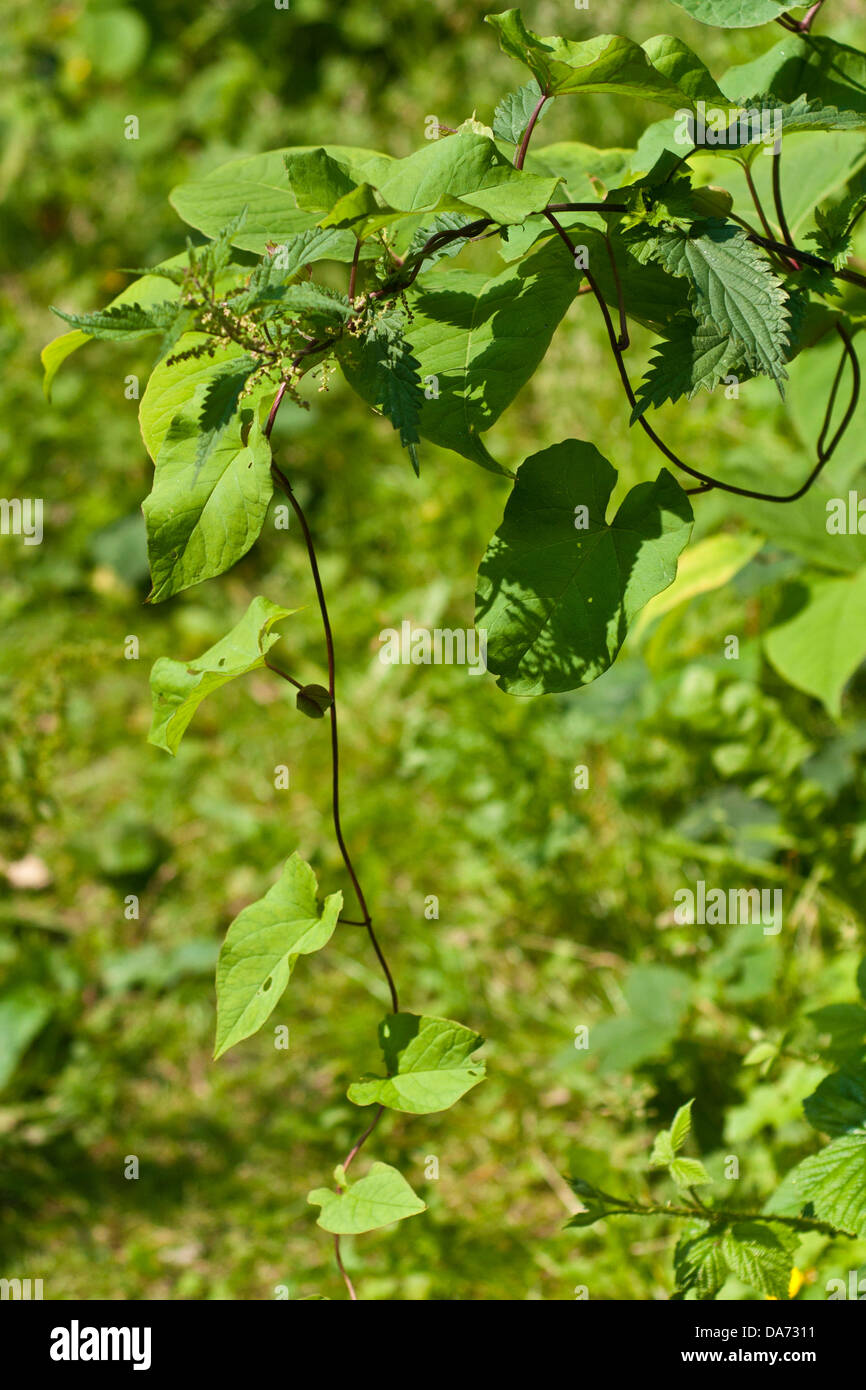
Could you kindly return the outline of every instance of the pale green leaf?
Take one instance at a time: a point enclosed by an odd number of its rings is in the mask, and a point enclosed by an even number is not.
[[[684,1229],[674,1252],[674,1271],[678,1292],[688,1292],[693,1290],[697,1299],[702,1301],[713,1300],[727,1278],[728,1270],[722,1250],[722,1227],[700,1222],[690,1222]]]
[[[831,715],[837,718],[841,715],[841,698],[844,687],[866,656],[866,568],[853,576],[809,581],[808,600],[792,617],[769,631],[764,640],[764,648],[771,663],[785,680],[821,700]]]
[[[766,1211],[802,1212],[808,1206],[812,1214],[820,1220],[828,1221],[841,1230],[866,1237],[866,1130],[856,1129],[843,1134],[817,1153],[806,1158],[790,1171],[767,1205]]]
[[[710,1178],[703,1164],[698,1160],[687,1157],[674,1157],[668,1165],[670,1175],[676,1184],[682,1189],[709,1183]]]
[[[682,604],[700,595],[717,589],[726,584],[750,562],[763,546],[765,537],[744,532],[729,533],[725,532],[702,540],[687,548],[679,561],[676,579],[665,591],[650,600],[639,616],[634,628],[635,637],[640,635],[650,623]]]
[[[683,1146],[691,1130],[691,1111],[695,1100],[692,1099],[678,1109],[670,1128],[670,1141],[674,1152],[678,1152]]]
[[[313,869],[295,852],[287,861],[279,879],[262,898],[247,907],[232,921],[220,952],[216,971],[217,1023],[214,1059],[219,1058],[226,1050],[257,1031],[273,1011],[284,992],[298,957],[318,951],[330,941],[343,905],[342,893],[329,895],[320,911],[317,901],[317,882]]]
[[[429,1113],[447,1109],[485,1077],[484,1062],[472,1062],[471,1055],[484,1043],[481,1037],[459,1024],[447,1019],[399,1013],[387,1016],[379,1026],[379,1037],[388,1076],[384,1078],[368,1076],[350,1086],[347,1097],[357,1105],[381,1104],[389,1108],[415,1114]]]
[[[323,1229],[338,1235],[360,1234],[383,1227],[426,1210],[426,1205],[397,1170],[388,1164],[375,1161],[366,1175],[339,1194],[321,1187],[309,1193],[308,1202],[321,1208],[316,1224]]]
[[[230,632],[195,661],[183,662],[161,657],[154,664],[150,677],[153,703],[153,720],[149,736],[150,742],[175,754],[182,737],[200,703],[211,693],[233,679],[265,665],[265,654],[278,639],[278,634],[270,631],[271,627],[295,611],[279,607],[264,597],[258,596],[253,599],[244,615]]]
[[[508,143],[519,145],[534,111],[541,97],[541,90],[535,77],[515,92],[507,94],[500,102],[495,109],[492,129],[495,137]],[[539,115],[536,120],[536,127],[543,120],[552,104],[552,100],[547,100],[542,107]]]

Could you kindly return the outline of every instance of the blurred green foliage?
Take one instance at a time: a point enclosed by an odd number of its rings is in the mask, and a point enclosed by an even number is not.
[[[1,1273],[44,1278],[46,1298],[262,1298],[342,1293],[306,1195],[347,1149],[359,1125],[345,1086],[372,1065],[371,1038],[388,1001],[361,933],[347,926],[298,976],[273,1021],[290,1025],[291,1050],[277,1051],[268,1029],[214,1066],[212,967],[225,926],[295,847],[313,863],[325,892],[345,885],[329,822],[325,725],[296,717],[291,693],[258,676],[203,708],[176,761],[147,746],[149,663],[163,653],[192,656],[218,638],[256,592],[305,611],[293,629],[291,667],[306,681],[322,681],[324,661],[300,537],[266,526],[261,544],[225,579],[150,610],[140,504],[151,483],[127,378],[148,374],[147,348],[89,346],[58,377],[51,406],[43,400],[37,352],[58,328],[47,309],[101,306],[127,282],[124,271],[181,251],[185,232],[166,201],[170,187],[231,157],[293,142],[343,141],[405,154],[419,143],[428,113],[453,126],[523,81],[499,52],[478,0],[384,0],[188,3],[30,5],[8,0],[0,86],[0,428],[7,494],[45,497],[45,543],[0,540],[0,856]],[[369,1152],[398,1165],[430,1206],[426,1217],[344,1245],[362,1299],[569,1299],[580,1284],[595,1298],[657,1299],[670,1293],[673,1230],[611,1221],[578,1234],[562,1231],[573,1205],[562,1176],[602,1152],[626,1170],[646,1163],[654,1131],[694,1094],[694,1133],[714,1175],[730,1152],[742,1159],[736,1201],[758,1203],[816,1142],[800,1106],[836,1056],[830,1005],[853,1004],[864,935],[866,682],[850,685],[839,722],[772,672],[760,636],[810,558],[808,527],[777,536],[727,585],[657,618],[597,685],[578,694],[521,702],[454,667],[382,667],[377,633],[400,622],[467,627],[476,564],[501,515],[506,483],[426,446],[416,481],[392,435],[336,382],[273,434],[316,532],[340,661],[346,831],[409,1008],[457,1017],[486,1036],[489,1080],[451,1113],[391,1119]],[[536,380],[494,433],[507,462],[570,434],[601,440],[628,487],[657,466],[631,431],[597,322],[581,298]],[[763,456],[769,473],[802,472],[803,446],[782,408],[756,391],[735,413],[704,397],[670,425],[674,448]],[[701,876],[717,885],[783,887],[784,932],[676,925],[673,893]],[[536,31],[696,34],[686,14],[661,0],[612,3],[563,19],[563,6],[542,0],[524,9]],[[552,111],[542,137],[628,146],[648,113],[596,98]],[[809,1236],[800,1250],[806,1300],[866,1261],[866,1248]],[[716,73],[763,50],[766,33],[700,31],[700,50]],[[674,1008],[641,1035],[639,999],[665,970],[683,983]],[[728,499],[704,500],[697,536],[761,519]],[[866,454],[861,430],[840,456],[838,477],[854,487]],[[852,36],[856,7],[839,2],[838,37]],[[291,766],[291,791],[274,792],[274,767]],[[727,635],[740,636],[739,660],[723,659]],[[589,767],[589,790],[574,790],[574,767]],[[440,1179],[424,1181],[426,1156],[439,1157]],[[140,140],[123,138],[127,115],[139,117]],[[590,1051],[574,1048],[579,1026],[590,1026]],[[123,659],[128,636],[139,638],[139,660]],[[123,1177],[130,1154],[141,1161],[138,1181]],[[124,915],[129,894],[140,896],[139,920]],[[424,917],[429,894],[439,897],[439,920]],[[750,1296],[732,1279],[722,1297]]]

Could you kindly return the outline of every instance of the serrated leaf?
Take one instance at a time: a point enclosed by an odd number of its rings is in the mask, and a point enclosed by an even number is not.
[[[738,28],[753,27],[770,22],[791,7],[792,0],[672,0],[676,4],[693,18],[705,24],[727,28]]]
[[[280,636],[270,631],[273,625],[297,611],[280,608],[264,597],[258,596],[252,600],[243,617],[228,634],[192,663],[160,657],[153,666],[150,679],[153,704],[153,720],[148,741],[174,754],[199,704],[211,693],[233,679],[265,665],[265,654]]]
[[[322,1208],[316,1224],[323,1229],[338,1235],[358,1234],[381,1228],[426,1210],[426,1204],[420,1199],[396,1168],[384,1163],[374,1162],[367,1174],[339,1194],[322,1187],[309,1193],[307,1201]]]
[[[787,1300],[794,1252],[800,1240],[799,1234],[783,1228],[756,1221],[742,1221],[727,1227],[722,1238],[722,1253],[731,1270],[745,1283],[770,1297]]]
[[[198,466],[199,422],[188,414],[176,416],[157,458],[152,491],[143,503],[148,539],[148,554],[152,581],[151,602],[159,602],[199,582],[223,573],[246,554],[262,530],[273,489],[270,446],[256,419],[250,426],[247,441],[243,442],[240,421],[213,449],[203,466]]]
[[[496,138],[515,145],[520,144],[532,115],[542,95],[537,79],[533,78],[529,82],[514,92],[507,94],[495,108],[493,123],[493,133]],[[536,125],[545,117],[553,101],[549,100],[542,106]]]
[[[670,1141],[674,1152],[678,1152],[683,1146],[691,1130],[691,1112],[694,1102],[693,1098],[677,1110],[670,1128]]]
[[[694,1290],[697,1300],[713,1300],[727,1279],[728,1269],[722,1249],[723,1230],[721,1226],[698,1222],[690,1222],[684,1229],[674,1252],[674,1271],[677,1289],[682,1293]]]
[[[817,230],[808,234],[807,239],[815,242],[818,254],[831,262],[837,270],[846,266],[852,247],[851,227],[860,217],[866,207],[866,193],[857,192],[850,195],[837,204],[816,208],[815,215]]]
[[[406,251],[405,260],[410,261],[422,251],[427,243],[439,232],[456,230],[470,225],[475,219],[471,213],[445,212],[438,215],[416,230]],[[465,242],[461,239],[455,239],[425,255],[423,265],[427,269],[444,257],[454,257],[464,248]]]
[[[369,357],[373,376],[373,405],[382,411],[400,435],[401,443],[408,449],[413,466],[417,475],[420,414],[424,399],[419,372],[420,365],[404,335],[402,313],[395,308],[380,315],[369,330],[360,347],[361,352]],[[348,347],[345,355],[357,354],[357,348]]]
[[[658,1133],[655,1138],[653,1147],[648,1162],[648,1167],[666,1167],[675,1158],[675,1151],[673,1147],[669,1131],[665,1130]]]
[[[779,382],[787,377],[784,365],[790,330],[790,318],[785,290],[766,258],[748,239],[741,229],[729,223],[711,222],[703,223],[693,235],[671,232],[660,235],[653,253],[668,272],[689,281],[693,310],[698,321],[734,336],[742,343],[747,361]]]
[[[766,1210],[802,1211],[807,1205],[814,1217],[831,1223],[841,1230],[866,1238],[866,1130],[856,1129],[843,1134],[817,1153],[806,1158],[787,1174],[782,1184],[767,1204]]]
[[[668,338],[657,343],[646,374],[635,392],[636,402],[631,418],[633,424],[651,407],[657,408],[667,402],[674,402],[684,397],[691,399],[702,390],[712,392],[719,383],[732,375],[740,382],[754,374],[744,360],[745,348],[738,338],[708,322],[699,323],[693,320],[673,327]]]
[[[699,99],[728,104],[706,68],[689,48],[679,40],[667,35],[656,36],[641,46],[622,36],[606,34],[581,43],[554,36],[542,38],[525,27],[519,10],[515,9],[485,17],[498,30],[502,50],[529,66],[541,89],[549,95],[604,93],[641,98],[662,103],[676,110]]]
[[[845,686],[866,656],[866,568],[855,575],[824,580],[812,579],[807,580],[807,601],[791,618],[768,631],[764,639],[764,650],[771,663],[785,680],[821,700],[830,714],[837,719],[841,714],[841,697]]]
[[[217,1022],[214,1057],[215,1061],[229,1048],[256,1032],[272,1013],[283,994],[299,956],[320,950],[331,938],[344,902],[340,891],[327,897],[321,911],[317,903],[317,883],[314,871],[297,853],[291,854],[278,880],[260,900],[249,905],[232,921],[222,946],[216,970]]]
[[[837,1137],[854,1130],[866,1130],[866,1063],[860,1061],[826,1077],[812,1094],[803,1101],[803,1109],[809,1123],[818,1131]]]
[[[693,522],[692,507],[676,480],[664,468],[655,481],[632,488],[610,523],[605,514],[617,474],[592,444],[570,439],[530,457],[521,465],[502,523],[490,543],[479,570],[476,603],[476,625],[488,632],[487,663],[502,688],[518,696],[575,689],[597,678],[613,663],[632,621],[645,603],[675,579],[677,558],[687,543]]]
[[[705,1184],[711,1181],[709,1176],[703,1164],[698,1160],[687,1157],[674,1157],[668,1166],[670,1175],[679,1188],[687,1188]]]
[[[399,1013],[387,1016],[379,1026],[379,1037],[388,1076],[383,1078],[369,1076],[349,1086],[348,1098],[357,1105],[381,1104],[391,1109],[417,1114],[431,1113],[447,1109],[485,1077],[484,1062],[471,1062],[471,1055],[483,1044],[483,1038],[459,1024],[444,1018]]]
[[[152,334],[165,331],[177,317],[178,309],[176,302],[168,300],[161,303],[147,306],[136,303],[115,304],[105,309],[82,315],[72,314],[53,308],[55,314],[91,338],[119,342],[136,340]]]

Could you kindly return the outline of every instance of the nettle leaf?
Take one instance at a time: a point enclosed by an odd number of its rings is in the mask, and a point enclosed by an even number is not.
[[[226,1050],[257,1031],[273,1011],[284,992],[299,956],[320,950],[331,938],[344,902],[340,892],[328,896],[321,911],[317,902],[317,881],[313,869],[295,852],[287,861],[279,879],[261,899],[245,908],[230,925],[219,955],[216,975],[217,1023],[214,1059],[218,1059]]]
[[[770,22],[791,7],[792,0],[673,0],[679,7],[704,24],[727,28],[739,28],[754,27]]]
[[[91,338],[119,342],[136,340],[154,333],[163,332],[171,326],[177,316],[178,308],[175,302],[169,300],[146,307],[136,303],[116,304],[105,309],[82,315],[70,314],[52,307],[52,312]]]
[[[299,207],[288,181],[285,163],[286,156],[315,152],[316,146],[279,149],[229,162],[204,177],[176,187],[169,199],[184,221],[213,238],[244,205],[247,210],[244,226],[233,236],[233,245],[262,255],[272,244],[292,237],[297,233],[314,228],[320,219],[320,213]],[[361,148],[337,145],[324,147],[326,155],[344,166],[355,183],[371,182],[375,184],[391,161],[389,156]],[[350,262],[354,256],[355,238],[350,232],[344,232],[339,256],[334,247],[331,259]]]
[[[701,98],[727,106],[726,99],[703,64],[683,42],[669,36],[657,36],[640,46],[627,38],[614,35],[602,35],[583,43],[555,37],[542,38],[525,27],[519,10],[515,9],[485,17],[498,30],[502,50],[529,66],[541,89],[549,95],[608,93],[657,101],[676,110]]]
[[[508,143],[519,145],[525,132],[532,114],[541,98],[542,93],[538,81],[534,78],[518,90],[505,96],[495,109],[492,129],[495,137]],[[545,117],[553,101],[547,100],[541,110],[536,125]]]
[[[866,1063],[860,1061],[826,1077],[803,1103],[804,1112],[809,1123],[818,1131],[837,1137],[852,1131],[866,1131]]]
[[[712,392],[720,382],[732,377],[741,382],[755,374],[745,361],[745,348],[739,339],[707,322],[701,323],[692,320],[674,326],[667,339],[654,345],[654,353],[645,376],[635,392],[636,402],[631,419],[634,424],[651,406],[657,408],[667,402],[674,402],[684,397],[691,399],[703,389]]]
[[[359,346],[349,341],[340,346],[339,361],[347,361],[359,352],[369,360],[361,368],[362,373],[372,372],[372,404],[383,412],[400,435],[401,443],[407,448],[415,473],[419,472],[418,451],[420,414],[424,399],[419,373],[419,363],[404,335],[404,320],[402,312],[397,308],[384,311],[375,321]]]
[[[770,630],[764,638],[764,649],[770,662],[786,681],[820,700],[833,717],[840,718],[842,691],[866,656],[866,568],[853,575],[830,579],[807,579],[806,584],[807,601],[792,617]]]
[[[477,219],[470,213],[446,212],[438,215],[416,230],[405,254],[405,260],[410,261],[420,253],[428,242],[439,232],[456,230],[467,226]],[[465,241],[457,239],[435,249],[424,257],[424,268],[428,268],[444,257],[454,257],[464,249]]]
[[[352,259],[355,238],[351,234],[337,230],[315,227],[299,233],[280,244],[256,266],[249,278],[249,284],[241,295],[231,299],[231,308],[238,313],[246,313],[253,307],[279,299],[306,267],[323,260],[347,261]]]
[[[866,208],[866,193],[854,192],[837,204],[816,208],[815,217],[817,230],[808,234],[806,239],[814,241],[819,255],[832,262],[835,269],[841,269],[847,264],[852,248],[852,227]]]
[[[223,573],[246,554],[262,530],[273,488],[270,470],[271,450],[258,422],[253,420],[244,443],[240,419],[209,454],[203,466],[198,465],[199,423],[187,413],[176,416],[157,458],[152,492],[143,502],[152,585],[149,602],[160,602],[194,584]]]
[[[426,1210],[426,1204],[420,1199],[396,1168],[376,1161],[365,1176],[350,1185],[342,1193],[335,1193],[326,1188],[318,1188],[308,1194],[307,1202],[322,1208],[316,1224],[322,1229],[338,1235],[360,1234],[386,1226]],[[342,1174],[342,1183],[348,1180]]]
[[[799,1234],[779,1226],[751,1220],[734,1223],[725,1230],[722,1240],[722,1254],[733,1272],[746,1284],[771,1297],[787,1300],[794,1253],[800,1242]]]
[[[674,1269],[677,1291],[682,1293],[693,1291],[699,1301],[713,1300],[727,1279],[728,1269],[722,1248],[723,1226],[702,1222],[690,1222],[684,1229],[674,1252]]]
[[[605,515],[617,474],[592,444],[570,439],[530,457],[522,464],[501,525],[489,545],[479,570],[476,600],[476,626],[488,630],[487,666],[499,676],[498,685],[512,694],[527,695],[575,689],[597,678],[610,667],[627,635],[629,625],[646,602],[674,581],[677,559],[689,539],[694,518],[687,496],[674,478],[663,468],[655,481],[632,488],[611,523]]]
[[[532,375],[545,354],[557,326],[578,291],[582,278],[561,245],[549,244],[495,276],[456,268],[440,271],[423,287],[409,295],[412,318],[412,347],[422,382],[432,378],[431,395],[421,403],[418,427],[421,437],[455,452],[489,470],[504,473],[480,436],[493,425]],[[379,389],[372,361],[351,351],[351,340],[343,340],[336,354],[348,381],[363,399],[373,405]]]
[[[153,720],[148,741],[174,754],[199,704],[211,693],[233,679],[265,665],[265,655],[280,635],[270,632],[271,626],[297,611],[280,608],[264,597],[258,596],[252,600],[243,617],[228,634],[192,663],[160,657],[153,666],[150,679],[153,704]]]
[[[432,1113],[447,1109],[485,1078],[485,1064],[471,1062],[471,1056],[482,1044],[484,1039],[465,1027],[448,1019],[403,1013],[387,1015],[379,1026],[379,1040],[388,1074],[386,1078],[368,1076],[348,1087],[348,1098],[357,1105],[380,1104],[392,1109],[415,1114]]]
[[[748,361],[757,369],[773,377],[778,383],[786,378],[785,362],[790,330],[790,317],[785,290],[766,258],[748,239],[742,230],[729,223],[711,221],[700,225],[692,235],[672,231],[660,235],[653,253],[669,273],[690,281],[693,310],[698,320],[734,336],[741,342]]]

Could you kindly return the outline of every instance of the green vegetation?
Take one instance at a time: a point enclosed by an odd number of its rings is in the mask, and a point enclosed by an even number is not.
[[[863,487],[863,401],[831,458],[822,425],[841,356],[853,368],[866,301],[857,280],[866,219],[858,221],[866,156],[855,67],[816,98],[833,121],[801,106],[789,63],[763,58],[779,31],[702,28],[703,0],[607,6],[603,28],[628,35],[617,68],[589,77],[565,43],[552,61],[534,35],[566,27],[557,6],[498,23],[501,55],[484,8],[296,1],[290,12],[233,0],[215,12],[156,4],[14,11],[8,61],[17,80],[0,94],[6,262],[20,271],[2,283],[6,495],[45,498],[45,536],[39,547],[4,535],[1,644],[0,1138],[3,1271],[43,1278],[47,1298],[341,1297],[330,1241],[315,1226],[342,1235],[342,1259],[361,1299],[825,1298],[829,1281],[866,1265],[866,974],[861,930],[865,858],[863,543],[844,506],[834,533],[827,507]],[[558,646],[539,641],[526,616],[491,650],[494,680],[454,665],[385,665],[379,659],[381,631],[416,626],[470,628],[476,571],[486,624],[501,633],[527,516],[575,467],[594,478],[592,523],[605,537],[585,571],[619,620],[579,648],[572,613],[557,613]],[[765,227],[765,251],[733,233],[749,283],[735,286],[718,218],[747,207],[746,156],[696,160],[692,187],[669,161],[673,111],[709,86],[684,67],[684,42],[734,99],[772,89],[786,108],[787,225]],[[630,272],[624,278],[636,419],[648,416],[678,456],[729,482],[689,502],[639,428],[632,428],[604,323],[560,241],[538,223],[563,171],[572,201],[628,203],[615,234],[606,214],[563,211],[562,226],[594,250],[616,239]],[[329,688],[307,552],[294,514],[283,527],[271,496],[267,434],[314,533],[339,664],[343,827],[389,961],[417,1015],[399,1013],[361,927],[335,923],[352,890],[330,827]],[[436,255],[461,246],[454,233],[488,218],[509,231],[425,267],[406,322],[379,239],[397,221],[404,267],[419,246],[414,149],[442,182]],[[462,327],[482,307],[471,345],[482,364],[497,333],[521,338],[507,371],[488,376],[455,415],[418,395]],[[676,907],[683,888],[780,891],[782,927],[689,922]],[[170,505],[176,478],[185,467],[204,497],[236,488],[241,516],[218,550],[214,531],[187,524]],[[201,306],[172,296],[238,291],[243,336],[214,374]],[[316,362],[270,419],[269,337],[281,364],[315,334],[335,346],[339,371]],[[62,362],[50,348],[51,407],[45,405],[37,365],[52,331],[48,303],[71,316],[72,332],[114,337]],[[357,1105],[391,1110],[346,1193],[327,1183],[366,1119]],[[242,940],[252,930],[273,935],[266,1007],[249,994]],[[554,84],[558,95],[516,171],[488,141],[522,143],[534,93]],[[616,574],[624,516],[658,540],[626,582]],[[424,142],[431,117],[458,136],[470,155],[457,193],[449,166],[456,138]],[[818,27],[855,43],[854,6],[830,0]],[[353,288],[379,285],[390,308],[355,323]],[[287,162],[261,152],[295,144],[341,148]],[[769,210],[773,164],[761,154],[749,168]],[[141,330],[174,333],[142,402],[156,341]],[[209,381],[203,416],[185,414],[189,382]],[[302,235],[275,276],[266,243]],[[822,474],[800,500],[781,506],[746,493],[789,493]],[[598,29],[594,15],[568,16],[576,41]],[[817,248],[792,276],[783,247]],[[190,273],[177,210],[196,228]],[[376,253],[361,252],[347,293],[355,230]],[[396,173],[358,150],[403,157]],[[214,965],[221,1019],[214,1064]]]

